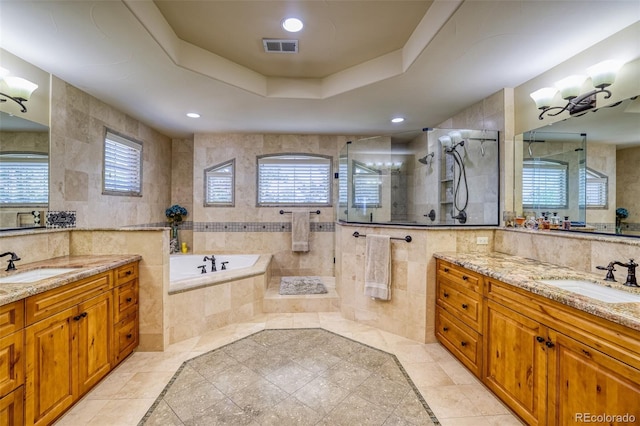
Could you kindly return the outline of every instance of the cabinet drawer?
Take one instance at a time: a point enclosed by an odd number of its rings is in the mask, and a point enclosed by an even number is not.
[[[116,277],[115,279],[116,281],[115,285],[118,286],[138,278],[138,262],[134,262],[129,264],[122,266],[116,269],[115,273]]]
[[[46,292],[26,298],[26,323],[29,325],[83,302],[111,289],[112,285],[112,272],[105,272]]]
[[[136,279],[130,282],[114,289],[115,311],[114,323],[118,323],[133,310],[136,309],[138,301],[138,284]]]
[[[24,383],[24,370],[23,349],[24,331],[22,330],[10,335],[0,338],[0,397],[12,391]]]
[[[24,327],[24,301],[20,300],[6,305],[0,306],[0,338],[16,332]]]
[[[482,296],[476,293],[470,292],[466,289],[454,283],[450,283],[443,280],[439,282],[437,299],[438,303],[450,313],[455,315],[459,319],[479,333],[482,331]]]
[[[115,326],[114,357],[113,367],[119,363],[125,358],[138,346],[139,334],[138,326],[139,322],[137,312],[134,312],[128,316]]]
[[[475,273],[464,268],[439,259],[437,263],[437,275],[438,279],[445,279],[463,286],[474,292],[482,294],[482,284],[483,280],[481,275]]]
[[[447,348],[466,366],[479,378],[481,374],[481,365],[482,343],[481,336],[475,331],[466,326],[438,306],[436,309],[436,335],[439,341]]]
[[[0,425],[15,426],[23,426],[24,424],[23,408],[24,388],[20,386],[18,389],[0,399]]]

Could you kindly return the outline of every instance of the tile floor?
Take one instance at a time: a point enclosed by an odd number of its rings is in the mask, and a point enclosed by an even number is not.
[[[442,425],[520,425],[519,420],[471,374],[439,344],[423,344],[355,322],[344,319],[338,312],[318,313],[308,313],[264,314],[244,323],[234,324],[173,345],[164,352],[136,352],[119,366],[57,422],[55,426],[102,425],[137,425],[184,361],[266,329],[321,328],[395,355]]]

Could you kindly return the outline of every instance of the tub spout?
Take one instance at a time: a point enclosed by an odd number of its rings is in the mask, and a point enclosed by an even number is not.
[[[203,261],[211,260],[211,272],[213,272],[217,271],[216,264],[216,260],[214,255],[212,254],[210,257],[206,256],[204,257]]]

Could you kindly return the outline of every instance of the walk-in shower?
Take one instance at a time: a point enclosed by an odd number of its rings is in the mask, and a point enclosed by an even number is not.
[[[499,225],[499,148],[497,131],[462,129],[424,129],[418,131],[359,139],[347,143],[340,154],[338,217],[340,221],[357,223],[396,224],[409,224],[429,226],[447,225]]]

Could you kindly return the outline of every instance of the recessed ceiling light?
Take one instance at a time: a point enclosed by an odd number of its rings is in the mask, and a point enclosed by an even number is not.
[[[296,18],[287,18],[282,21],[282,26],[286,31],[291,32],[298,32],[304,27],[303,23],[300,19]]]
[[[392,118],[391,121],[393,123],[400,123],[404,121],[405,119],[402,117],[394,117],[396,118]]]
[[[200,114],[196,113],[192,113],[194,112],[190,113],[186,113],[187,117],[194,118],[200,118]]]

